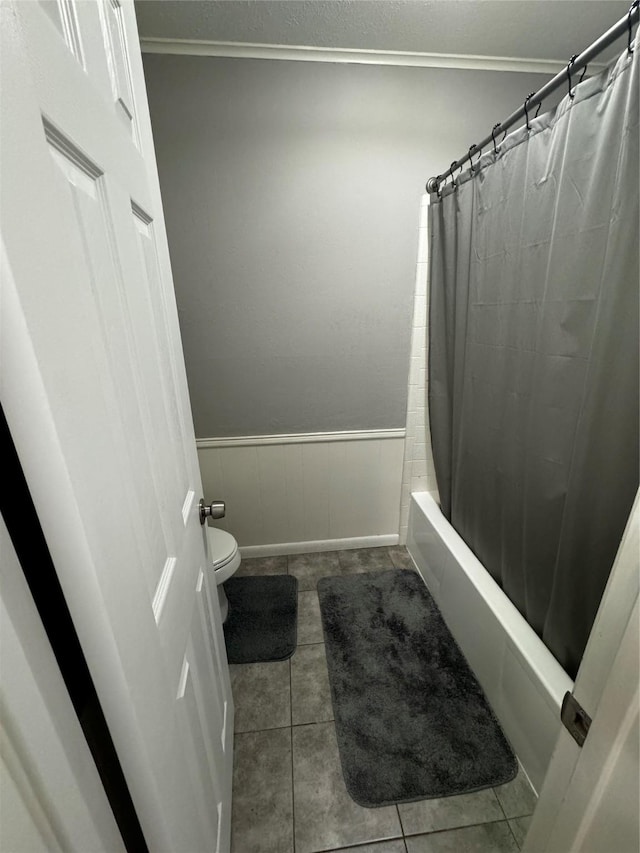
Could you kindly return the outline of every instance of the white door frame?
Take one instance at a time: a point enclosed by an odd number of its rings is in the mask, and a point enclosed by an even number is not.
[[[565,728],[561,728],[522,853],[638,853],[638,718],[639,646],[638,609],[640,578],[640,491],[635,500],[584,654],[575,682],[573,695],[593,721],[582,749]]]
[[[0,849],[7,851],[27,850],[31,853],[72,850],[93,851],[125,851],[124,845],[91,755],[4,521],[0,516],[0,644],[2,651],[2,686],[0,692],[1,725],[0,730],[0,799],[2,814],[0,825]]]

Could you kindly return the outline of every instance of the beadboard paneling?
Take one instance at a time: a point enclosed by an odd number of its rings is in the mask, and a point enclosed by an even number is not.
[[[205,440],[198,448],[205,500],[225,500],[227,509],[226,517],[215,524],[234,535],[240,546],[264,546],[279,543],[286,544],[350,539],[398,534],[404,446],[404,436],[390,436],[381,431],[380,437],[353,438],[338,440],[330,432],[324,439],[317,435],[312,442],[302,435],[297,443],[274,444],[257,436],[253,445],[248,445],[245,438],[240,446],[209,446]]]

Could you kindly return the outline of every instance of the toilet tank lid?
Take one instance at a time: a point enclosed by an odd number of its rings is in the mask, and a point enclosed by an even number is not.
[[[212,527],[207,527],[207,537],[209,558],[215,568],[219,564],[227,562],[234,554],[237,550],[237,543],[234,537],[226,531]]]

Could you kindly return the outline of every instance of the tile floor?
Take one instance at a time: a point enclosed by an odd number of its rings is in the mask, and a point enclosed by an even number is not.
[[[506,785],[460,796],[372,809],[361,808],[347,794],[342,776],[336,739],[316,585],[318,579],[326,575],[349,574],[388,568],[414,568],[405,547],[388,547],[243,560],[237,575],[290,573],[298,578],[298,647],[289,661],[230,666],[235,706],[235,750],[232,831],[232,853],[319,853],[325,851],[360,853],[518,853],[537,800],[523,773]]]

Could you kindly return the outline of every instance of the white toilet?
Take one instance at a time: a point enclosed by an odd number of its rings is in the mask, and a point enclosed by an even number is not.
[[[228,614],[228,600],[224,590],[223,583],[229,579],[237,570],[241,562],[241,557],[236,540],[232,535],[225,531],[209,526],[206,530],[209,560],[214,570],[222,618],[224,623]]]

